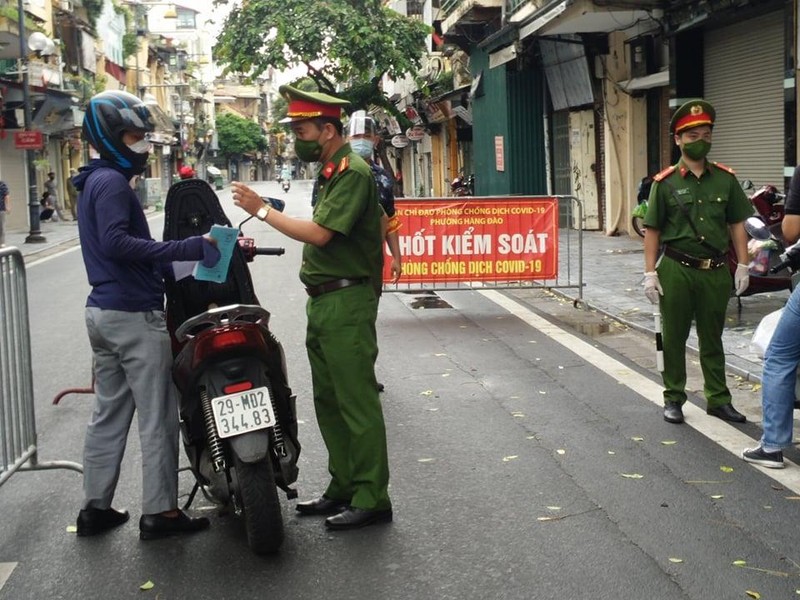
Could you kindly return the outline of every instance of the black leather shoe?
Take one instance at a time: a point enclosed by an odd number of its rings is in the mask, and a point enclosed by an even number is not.
[[[707,409],[707,414],[721,419],[725,421],[740,423],[746,422],[746,417],[740,413],[730,404],[730,403],[724,405]]]
[[[139,522],[140,534],[140,539],[147,540],[162,538],[178,534],[182,534],[193,533],[207,529],[210,525],[209,519],[204,517],[196,518],[191,518],[182,511],[178,511],[178,516],[174,517],[167,517],[160,514],[142,515]]]
[[[378,392],[384,392],[385,388],[384,384],[379,382],[378,381],[377,386]]]
[[[671,423],[679,424],[684,422],[684,416],[682,412],[682,408],[679,403],[671,402],[666,402],[664,409],[664,420]]]
[[[77,520],[77,536],[91,536],[96,535],[123,524],[129,520],[129,513],[126,511],[118,511],[112,508],[102,509],[89,508],[80,510]]]
[[[392,522],[393,514],[391,509],[379,510],[367,510],[350,507],[341,513],[327,518],[325,524],[330,530],[346,530],[355,529],[375,524]]]
[[[322,516],[335,515],[347,509],[349,505],[349,501],[331,499],[323,495],[316,499],[304,502],[297,502],[296,509],[301,515],[314,516]]]

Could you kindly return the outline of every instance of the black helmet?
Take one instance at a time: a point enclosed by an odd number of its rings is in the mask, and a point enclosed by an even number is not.
[[[122,91],[106,91],[93,96],[90,100],[84,117],[82,130],[86,141],[96,149],[102,158],[111,161],[122,169],[136,174],[143,171],[147,163],[148,153],[137,153],[129,149],[122,141],[123,131],[129,131],[150,134],[162,131],[165,126],[170,127],[168,118],[158,106],[147,104],[132,94]]]

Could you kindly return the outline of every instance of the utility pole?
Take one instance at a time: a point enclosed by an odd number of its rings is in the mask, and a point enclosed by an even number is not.
[[[24,243],[41,243],[46,242],[46,238],[41,234],[40,225],[40,206],[38,195],[35,162],[35,151],[31,149],[26,149],[25,154],[29,188],[28,195],[30,229]],[[30,95],[29,66],[27,55],[25,21],[24,0],[18,0],[18,22],[20,57],[20,68],[22,75],[24,127],[26,131],[31,131],[32,123],[32,117]]]

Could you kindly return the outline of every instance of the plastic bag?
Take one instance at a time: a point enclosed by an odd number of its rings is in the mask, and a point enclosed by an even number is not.
[[[756,329],[751,340],[749,350],[760,358],[763,358],[767,348],[776,329],[784,308],[780,309],[768,314],[761,320]]]

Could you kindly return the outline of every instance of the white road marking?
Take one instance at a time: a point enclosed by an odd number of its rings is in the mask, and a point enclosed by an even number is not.
[[[18,563],[14,562],[9,563],[0,563],[0,589],[1,591],[10,576],[12,572]]]
[[[483,296],[505,309],[521,320],[549,337],[614,379],[659,407],[663,406],[663,387],[644,376],[636,372],[592,345],[534,313],[520,303],[496,291],[480,291]],[[757,445],[757,441],[717,418],[708,415],[694,404],[688,402],[683,405],[683,411],[686,418],[685,426],[691,427],[734,455],[743,466],[747,465],[757,469],[796,494],[800,495],[800,470],[795,463],[784,458],[787,467],[783,469],[771,469],[744,462],[741,458],[741,451],[745,448]]]

